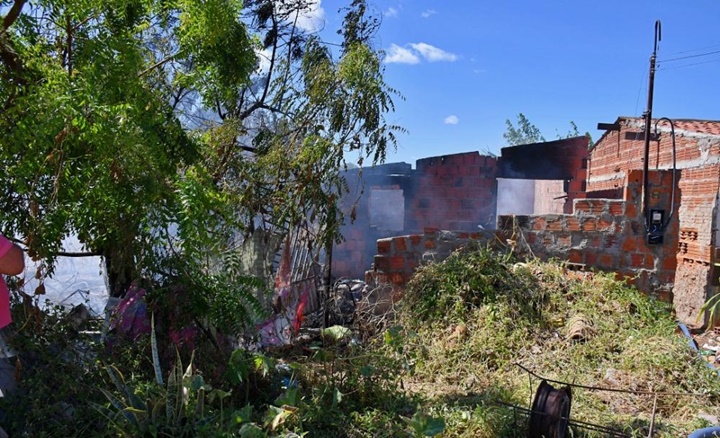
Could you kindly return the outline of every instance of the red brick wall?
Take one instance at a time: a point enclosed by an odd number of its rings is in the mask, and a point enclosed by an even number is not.
[[[495,211],[497,163],[495,158],[481,155],[477,152],[426,158],[417,161],[417,177],[416,194],[408,206],[406,230],[416,232],[428,227],[451,230],[476,231],[479,225],[487,226],[495,223],[494,217]]]
[[[420,264],[426,262],[439,262],[445,259],[455,250],[466,245],[471,241],[488,242],[497,241],[497,234],[493,231],[460,232],[442,231],[436,228],[426,228],[423,233],[418,233],[377,240],[377,254],[374,258],[373,269],[365,273],[366,282],[373,284],[390,284],[398,291],[402,291],[410,278]]]
[[[567,195],[564,201],[562,212],[571,214],[574,199],[584,198],[587,175],[588,143],[586,136],[572,138],[540,143],[507,147],[501,150],[502,154],[499,169],[499,178],[515,178],[537,180],[560,180],[566,182],[564,189]],[[535,192],[542,197],[535,201],[545,205],[553,204],[553,200],[546,194]]]
[[[706,129],[702,123],[678,121],[675,129],[676,167],[681,170],[678,187],[680,199],[676,202],[674,214],[678,221],[677,270],[673,289],[674,303],[678,318],[689,323],[694,322],[701,306],[711,294],[715,293],[714,285],[719,274],[714,268],[717,243],[713,231],[718,226],[716,217],[720,170],[720,137],[711,125],[707,133],[697,132],[693,129]],[[643,169],[644,149],[644,123],[643,119],[630,118],[617,120],[621,130],[606,132],[590,152],[588,191],[593,192],[621,189],[628,172],[634,169]],[[672,138],[667,121],[658,125],[659,137],[651,137],[648,163],[650,169],[661,168],[667,169],[672,168]]]
[[[372,265],[378,239],[405,234],[419,233],[426,228],[448,229],[469,233],[478,232],[480,226],[493,229],[495,221],[497,159],[482,155],[477,151],[422,159],[417,161],[416,170],[390,165],[380,166],[371,169],[360,177],[350,179],[351,194],[345,198],[343,208],[347,223],[340,230],[346,240],[333,248],[332,273],[334,278],[346,277],[361,278]],[[369,222],[370,211],[369,196],[373,188],[403,190],[404,200],[404,229],[397,231],[388,231],[375,228]],[[353,222],[349,221],[352,216],[357,219]]]
[[[677,242],[677,220],[672,221],[665,233],[665,245],[650,245],[646,243],[645,226],[642,214],[642,172],[632,170],[623,184],[625,188],[623,199],[575,199],[573,214],[518,216],[503,216],[499,218],[499,227],[508,238],[514,236],[519,247],[527,249],[542,259],[560,258],[578,266],[616,272],[621,277],[626,278],[641,290],[665,300],[672,300],[671,290],[674,278]],[[651,209],[668,201],[671,195],[672,173],[665,171],[653,171],[649,175],[651,189],[655,196],[650,204]]]

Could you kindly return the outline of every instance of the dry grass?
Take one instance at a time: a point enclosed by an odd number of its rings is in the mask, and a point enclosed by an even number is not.
[[[574,388],[571,419],[620,430],[628,436],[647,436],[651,419],[655,412],[654,437],[686,436],[690,431],[708,424],[697,417],[702,412],[720,416],[720,377],[704,365],[687,346],[687,340],[675,333],[676,324],[667,305],[653,300],[604,274],[569,271],[559,264],[533,261],[517,266],[508,256],[496,256],[480,248],[452,256],[447,262],[422,268],[412,281],[399,310],[398,321],[405,333],[405,354],[415,364],[412,375],[405,376],[406,387],[430,400],[435,412],[445,416],[448,426],[444,436],[524,436],[524,416],[506,407],[498,406],[498,402],[527,407],[540,380],[522,369],[517,364],[544,378],[593,387],[676,395],[658,395],[656,409],[653,395]],[[604,436],[577,427],[575,436]]]

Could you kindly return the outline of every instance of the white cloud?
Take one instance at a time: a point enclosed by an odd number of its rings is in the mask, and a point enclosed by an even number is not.
[[[306,31],[313,32],[321,30],[324,26],[325,22],[325,12],[321,5],[322,0],[312,0],[309,1],[306,9],[298,14],[296,25],[300,28]]]
[[[426,10],[421,13],[421,17],[425,18],[429,18],[431,16],[436,14],[437,12],[438,11],[431,9],[427,9],[429,10]]]
[[[422,43],[413,43],[409,44],[410,48],[400,46],[393,43],[387,51],[387,55],[385,59],[385,63],[393,63],[416,64],[420,63],[420,57],[429,62],[437,62],[442,61],[453,62],[457,60],[458,56],[452,53],[443,50],[432,45],[420,42]]]
[[[434,46],[424,43],[413,43],[409,45],[429,62],[446,61],[453,62],[457,60],[457,55],[443,50]]]
[[[455,115],[449,115],[444,119],[444,123],[450,125],[457,125],[459,122],[459,118]]]
[[[255,50],[256,55],[258,59],[258,66],[255,72],[260,75],[264,75],[268,73],[270,68],[270,58],[272,54],[271,49],[267,49]]]
[[[412,64],[416,64],[420,62],[420,58],[414,53],[410,50],[406,48],[399,46],[396,44],[391,44],[391,47],[387,51],[387,55],[385,59],[385,63],[393,63]]]
[[[384,16],[389,18],[397,16],[399,11],[395,8],[394,7],[390,7],[384,12]]]

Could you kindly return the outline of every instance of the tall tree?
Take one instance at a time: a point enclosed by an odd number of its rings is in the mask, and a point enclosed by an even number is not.
[[[45,261],[45,275],[52,271],[63,238],[75,232],[90,254],[101,255],[107,263],[112,295],[119,295],[134,277],[179,273],[166,262],[180,254],[189,272],[219,272],[210,263],[232,250],[232,233],[268,224],[314,222],[322,224],[317,238],[324,242],[339,238],[338,228],[343,219],[335,206],[345,187],[340,171],[346,164],[346,152],[357,151],[375,161],[383,160],[399,128],[386,123],[385,114],[393,110],[395,91],[384,84],[380,53],[370,44],[380,21],[368,15],[365,0],[352,0],[345,10],[338,45],[325,43],[305,20],[315,3],[307,0],[247,0],[244,7],[239,0],[181,0],[169,3],[150,0],[48,0],[33,2],[0,0],[6,11],[0,34],[0,146],[0,191],[0,223],[5,233],[22,237],[32,258]]]

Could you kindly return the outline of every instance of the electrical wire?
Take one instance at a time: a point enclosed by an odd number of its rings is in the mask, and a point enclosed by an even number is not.
[[[716,44],[712,45],[699,48],[680,51],[678,52],[674,52],[667,54],[670,56],[680,55],[682,54],[700,51],[702,50],[706,50],[715,48],[720,47],[720,44]]]
[[[720,49],[715,51],[707,52],[698,54],[683,56],[674,58],[664,59],[658,60],[658,63],[668,62],[672,62],[687,59],[700,57],[707,56],[720,53]]]
[[[673,70],[675,69],[688,67],[706,64],[718,62],[720,62],[720,58],[719,58],[711,60],[694,63],[679,65],[673,65],[669,67],[659,67],[655,70],[667,71],[665,70]]]
[[[639,110],[639,104],[642,92],[642,91],[647,89],[647,83],[648,79],[647,75],[645,71],[643,71],[641,75],[641,79],[639,88],[636,100],[636,105],[634,115],[639,116],[638,112]]]

